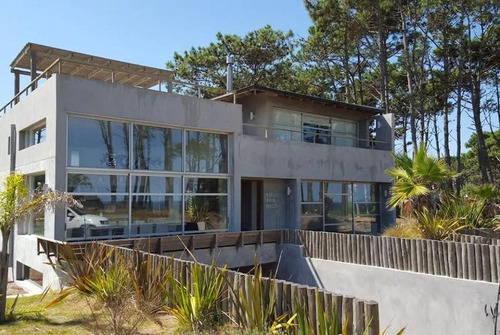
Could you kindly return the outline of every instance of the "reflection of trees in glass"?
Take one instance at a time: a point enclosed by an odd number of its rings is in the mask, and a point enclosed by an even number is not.
[[[100,126],[102,138],[106,147],[107,153],[107,161],[106,163],[108,167],[115,168],[116,166],[116,158],[114,153],[113,144],[113,140],[112,125],[110,121],[98,121]],[[110,175],[110,190],[112,193],[116,193],[117,185],[117,177],[114,175]],[[114,204],[116,203],[116,196],[112,195],[111,198],[111,203]]]
[[[72,175],[68,177],[68,180],[67,191],[71,193],[71,192],[75,192],[78,187],[85,186],[92,186],[92,184],[88,176],[84,174],[70,174]]]
[[[163,128],[134,125],[134,168],[144,170],[153,170],[176,171],[180,171],[180,167],[175,164],[180,162],[182,151],[181,131],[177,129]]]
[[[188,171],[204,172],[227,173],[227,154],[228,148],[227,137],[226,135],[188,131],[186,150],[186,162]]]

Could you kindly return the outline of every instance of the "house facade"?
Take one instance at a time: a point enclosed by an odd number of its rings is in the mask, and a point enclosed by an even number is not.
[[[222,231],[285,229],[303,229],[376,234],[395,222],[395,213],[386,209],[391,181],[385,170],[393,166],[393,116],[375,108],[344,103],[257,86],[229,92],[211,100],[181,94],[188,83],[177,82],[172,72],[29,43],[10,65],[15,78],[15,98],[0,111],[0,175],[4,176],[14,171],[25,173],[31,189],[46,187],[69,193],[82,204],[83,208],[60,208],[30,219],[17,227],[10,245],[14,279],[26,279],[32,269],[43,274],[43,287],[53,282],[57,275],[47,266],[45,256],[37,254],[37,236],[66,241],[154,236]],[[29,78],[27,89],[20,90],[20,79],[24,74]]]

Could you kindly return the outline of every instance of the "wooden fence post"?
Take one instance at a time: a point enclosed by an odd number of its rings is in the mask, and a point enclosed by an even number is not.
[[[369,302],[365,302],[365,324],[369,326],[367,330],[366,335],[379,335],[380,333],[379,316],[379,308],[377,303],[373,301],[367,301]]]

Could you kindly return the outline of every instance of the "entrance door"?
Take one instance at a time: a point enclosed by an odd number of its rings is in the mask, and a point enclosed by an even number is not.
[[[241,231],[259,230],[263,230],[262,217],[262,205],[263,199],[262,195],[263,189],[263,182],[260,180],[241,180]]]

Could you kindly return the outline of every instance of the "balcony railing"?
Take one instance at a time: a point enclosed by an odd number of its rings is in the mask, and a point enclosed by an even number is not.
[[[245,123],[243,125],[243,134],[253,136],[269,139],[328,145],[362,148],[387,151],[392,151],[392,147],[391,143],[370,138],[360,138],[336,133],[329,129],[311,127],[273,126]]]
[[[213,91],[217,88],[190,82],[181,81],[173,79],[167,79],[160,77],[155,77],[148,74],[138,74],[129,70],[120,68],[115,68],[104,65],[97,65],[73,59],[68,59],[58,58],[23,89],[8,102],[4,106],[0,108],[0,117],[9,111],[21,100],[27,96],[39,86],[43,80],[47,80],[54,74],[59,74],[64,73],[63,66],[73,65],[74,69],[69,75],[72,75],[80,69],[94,69],[87,79],[92,79],[92,74],[99,73],[99,74],[108,73],[106,82],[124,84],[128,79],[121,81],[115,79],[117,73],[127,73],[135,77],[144,77],[146,82],[152,79],[157,79],[157,84],[152,87],[148,88],[136,86],[131,87],[140,88],[175,94],[195,96],[201,98],[203,90],[209,90]],[[234,92],[221,89],[221,92],[229,95],[234,94]],[[84,76],[77,76],[84,78]]]

